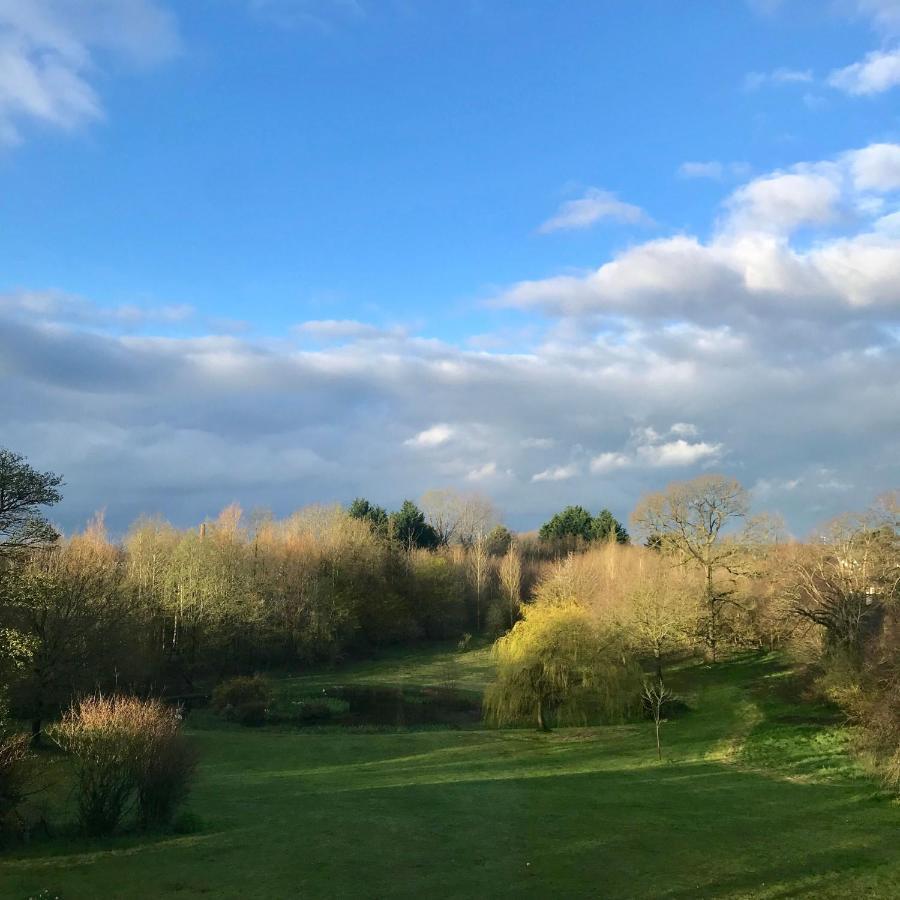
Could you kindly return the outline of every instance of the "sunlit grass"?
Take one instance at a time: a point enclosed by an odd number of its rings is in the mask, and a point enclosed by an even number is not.
[[[194,730],[204,763],[191,807],[203,820],[200,834],[119,837],[104,843],[60,838],[11,853],[0,865],[0,897],[25,897],[46,888],[66,898],[203,897],[660,897],[687,900],[699,897],[897,897],[900,808],[875,789],[846,751],[846,730],[828,722],[828,712],[795,707],[767,688],[782,668],[775,658],[748,658],[711,668],[689,664],[671,672],[671,681],[692,710],[663,726],[664,764],[657,764],[650,724],[560,729],[547,736],[528,730],[303,731],[295,728]],[[317,679],[384,684],[429,684],[449,649],[430,657],[424,652],[287,681],[281,691],[306,691]],[[489,659],[483,648],[463,655],[462,667],[473,688],[487,676]]]

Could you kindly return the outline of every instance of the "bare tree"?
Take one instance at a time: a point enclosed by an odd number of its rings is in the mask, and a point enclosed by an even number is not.
[[[487,584],[491,559],[488,549],[486,533],[482,532],[476,535],[469,548],[469,561],[470,571],[476,598],[476,632],[480,632],[481,628],[483,595]]]
[[[454,541],[469,545],[480,535],[486,534],[497,521],[497,513],[491,501],[486,497],[476,492],[462,493],[452,488],[428,490],[421,498],[419,504],[425,515],[428,522],[436,532],[440,543],[446,545]]]
[[[499,579],[506,606],[508,626],[512,627],[518,617],[521,601],[522,563],[521,554],[518,546],[514,541],[501,560],[499,568]]]
[[[721,570],[734,573],[742,558],[742,548],[738,541],[724,539],[723,531],[730,524],[746,515],[748,508],[747,492],[736,480],[719,475],[704,475],[689,481],[670,484],[663,492],[646,495],[639,503],[632,516],[633,525],[651,542],[675,554],[684,562],[692,562],[700,566],[705,577],[706,624],[704,637],[713,661],[717,658],[720,609],[729,594],[715,583],[715,575]]]
[[[900,538],[895,513],[888,507],[882,506],[864,514],[843,517],[831,523],[825,531],[798,556],[790,576],[789,596],[795,614],[825,629],[828,644],[857,656],[870,624],[878,621],[886,604],[900,598]]]
[[[653,719],[655,726],[655,732],[658,760],[662,762],[660,727],[663,720],[663,708],[675,698],[673,694],[664,684],[660,678],[657,682],[645,681],[641,696]]]

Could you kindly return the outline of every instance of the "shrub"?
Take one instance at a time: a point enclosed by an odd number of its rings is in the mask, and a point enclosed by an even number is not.
[[[30,753],[28,736],[24,734],[13,734],[0,737],[0,835],[16,830],[18,809],[27,791],[30,778]]]
[[[334,717],[341,716],[349,710],[350,704],[345,700],[332,697],[323,697],[302,700],[297,702],[297,719],[301,722],[327,721]]]
[[[259,725],[264,723],[272,700],[272,689],[268,680],[258,675],[249,677],[243,676],[230,679],[217,686],[213,694],[212,706],[227,719],[245,725]]]
[[[177,808],[187,796],[196,770],[197,756],[194,749],[177,730],[177,723],[172,716],[165,720],[161,719],[155,732],[135,770],[138,821],[142,828],[162,827],[171,823]],[[170,727],[169,722],[174,722],[176,727]]]
[[[124,696],[98,696],[77,701],[49,733],[52,739],[75,758],[78,812],[81,826],[90,835],[112,834],[132,805],[136,805],[139,822],[144,826],[165,824],[170,821],[177,805],[186,795],[194,768],[194,757],[178,732],[178,722],[173,711],[158,701]]]

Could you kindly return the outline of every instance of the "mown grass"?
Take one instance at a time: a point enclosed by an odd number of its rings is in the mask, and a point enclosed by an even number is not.
[[[205,729],[192,732],[204,760],[190,808],[204,820],[201,831],[188,835],[124,836],[100,843],[57,838],[7,855],[0,865],[0,896],[16,898],[48,890],[64,898],[225,897],[602,897],[606,898],[789,897],[843,898],[900,896],[900,808],[866,778],[846,751],[846,732],[829,720],[829,711],[797,708],[772,688],[786,673],[774,658],[745,658],[711,668],[689,664],[673,672],[670,679],[692,710],[663,727],[665,763],[657,764],[650,724],[561,729],[547,736],[526,730],[430,730],[368,733],[282,729]],[[440,684],[447,651],[404,655],[282,683],[281,691],[304,693],[319,683]],[[458,659],[459,681],[477,690],[490,676],[490,660],[483,648]]]

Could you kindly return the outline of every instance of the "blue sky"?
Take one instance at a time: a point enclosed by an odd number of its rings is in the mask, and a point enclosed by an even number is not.
[[[857,507],[897,484],[900,229],[892,219],[900,186],[900,4],[899,0],[563,3],[492,0],[33,0],[0,0],[0,366],[10,386],[1,402],[9,445],[66,476],[70,488],[59,519],[72,528],[99,505],[119,529],[141,510],[193,522],[231,501],[286,509],[312,501],[347,501],[360,492],[388,505],[446,483],[486,492],[516,527],[532,527],[565,502],[611,506],[624,517],[642,491],[713,468],[734,474],[753,490],[757,507],[781,511],[797,533],[841,509]]]

